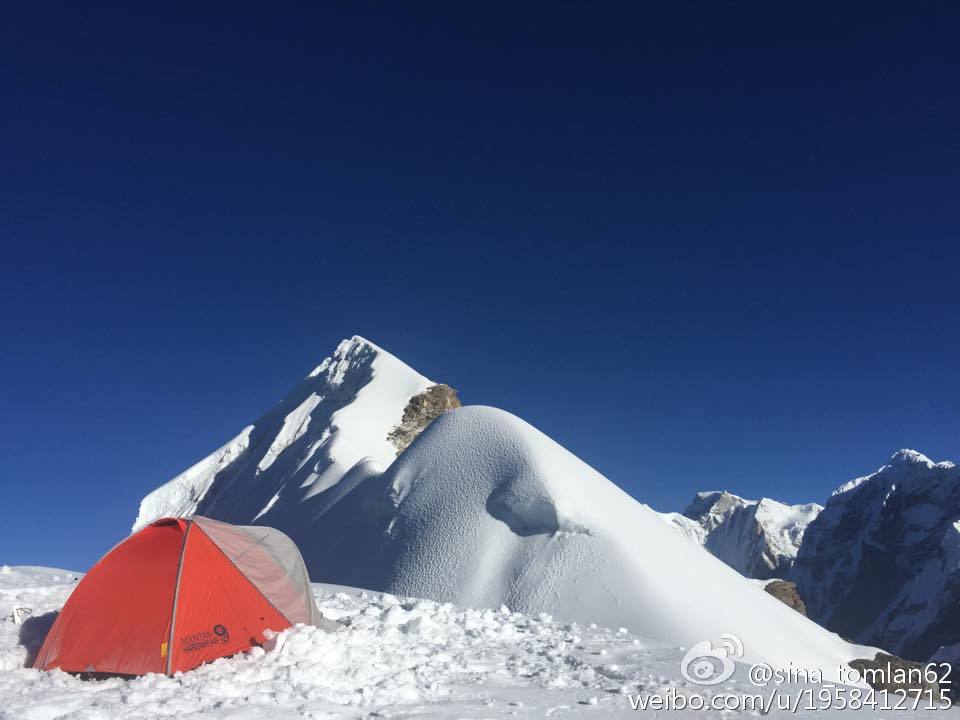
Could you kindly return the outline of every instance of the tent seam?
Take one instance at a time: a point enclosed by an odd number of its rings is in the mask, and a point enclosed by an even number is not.
[[[170,631],[167,646],[166,667],[165,674],[171,676],[172,658],[174,648],[173,641],[175,633],[176,612],[178,603],[182,572],[189,534],[194,524],[192,520],[187,519],[178,566],[171,616]]]
[[[242,578],[266,601],[268,605],[272,608],[287,622],[292,626],[295,624],[281,611],[276,606],[262,591],[236,564],[210,535],[203,530],[202,526],[198,525],[200,532],[205,535],[210,542],[237,571]]]

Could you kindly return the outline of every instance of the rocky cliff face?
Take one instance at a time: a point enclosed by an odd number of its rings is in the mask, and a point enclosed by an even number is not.
[[[404,410],[401,423],[390,432],[388,437],[395,447],[398,455],[406,449],[410,444],[431,422],[444,413],[461,406],[455,390],[446,384],[436,384],[411,398]]]
[[[836,491],[816,520],[809,525],[792,573],[812,619],[843,636],[886,649],[908,659],[924,661],[940,647],[960,642],[960,469],[948,462],[935,463],[916,451],[902,450],[876,473],[847,483]]]
[[[798,592],[796,584],[790,581],[780,580],[772,580],[764,586],[765,591],[806,617],[807,616],[805,605]]]
[[[681,515],[669,514],[664,518],[692,540],[701,544],[711,553],[747,577],[762,579],[785,576],[792,566],[807,526],[822,508],[815,504],[789,506],[767,498],[758,501],[746,500],[728,492],[700,492]]]

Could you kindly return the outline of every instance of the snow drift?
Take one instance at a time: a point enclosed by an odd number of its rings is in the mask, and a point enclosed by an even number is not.
[[[372,565],[382,570],[379,585],[390,592],[434,598],[477,607],[495,607],[502,603],[522,612],[548,611],[562,618],[624,626],[640,635],[683,646],[731,632],[743,639],[746,659],[781,666],[819,668],[826,672],[855,657],[870,656],[802,617],[672,530],[657,515],[536,429],[506,412],[486,407],[469,407],[446,414],[431,425],[384,475],[381,486],[395,508],[382,528],[383,540]]]

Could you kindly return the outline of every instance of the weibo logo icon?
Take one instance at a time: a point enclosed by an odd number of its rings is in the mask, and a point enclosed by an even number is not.
[[[734,674],[736,668],[734,660],[742,658],[744,653],[743,644],[738,636],[729,633],[725,633],[720,635],[721,641],[716,648],[707,640],[699,642],[688,650],[681,662],[680,668],[682,676],[694,684],[708,686],[718,684],[727,680]]]

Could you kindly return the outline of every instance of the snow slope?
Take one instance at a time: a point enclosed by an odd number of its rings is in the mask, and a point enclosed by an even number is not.
[[[809,525],[792,573],[812,618],[849,638],[876,644],[902,656],[923,661],[942,646],[960,642],[960,470],[951,462],[935,463],[915,450],[901,450],[873,474],[848,482],[836,490],[817,519]]]
[[[659,516],[540,432],[515,416],[492,408],[470,407],[449,413],[436,420],[384,476],[397,510],[388,527],[388,556],[393,570],[385,589],[398,593],[440,599],[478,607],[495,607],[501,603],[525,612],[547,611],[564,618],[583,621],[595,619],[671,644],[690,645],[726,632],[737,634],[744,642],[746,658],[777,666],[832,667],[864,653],[800,616],[668,528]]]
[[[137,530],[160,516],[184,516],[197,513],[229,522],[247,524],[257,520],[283,530],[310,524],[310,498],[351,474],[362,476],[382,472],[393,460],[397,452],[386,436],[399,423],[409,399],[434,384],[394,357],[358,335],[340,343],[332,357],[327,358],[288,395],[279,404],[229,442],[143,499],[133,530]]]
[[[872,657],[872,652],[846,643],[802,617],[669,528],[660,517],[527,423],[505,412],[487,407],[466,407],[445,414],[428,427],[382,476],[369,478],[343,489],[329,500],[319,521],[297,540],[302,546],[311,543],[325,550],[311,570],[315,579],[484,608],[504,604],[525,613],[549,612],[562,619],[626,627],[640,635],[671,644],[688,645],[729,632],[742,636],[747,658],[781,667],[792,665],[826,670],[855,657]]]
[[[747,577],[761,579],[786,576],[794,562],[806,528],[822,509],[821,505],[811,504],[789,506],[768,498],[763,498],[759,501],[747,500],[727,492],[700,492],[682,514],[664,513],[662,518],[693,541],[703,546],[712,554]]]
[[[464,718],[623,717],[633,713],[631,703],[676,695],[689,702],[694,698],[745,703],[749,695],[770,696],[770,688],[751,686],[744,664],[724,684],[709,688],[692,684],[679,672],[685,649],[663,646],[619,629],[557,622],[548,616],[533,617],[506,609],[475,610],[437,602],[314,585],[320,611],[341,625],[332,633],[301,625],[278,634],[264,647],[169,677],[154,674],[131,680],[85,681],[57,670],[44,672],[24,667],[29,652],[20,639],[35,648],[43,636],[5,617],[15,604],[32,603],[36,615],[61,606],[74,584],[75,573],[37,568],[14,568],[0,572],[0,718],[7,720],[51,720],[64,717],[92,720],[186,717],[211,720],[321,718]],[[818,697],[826,686],[787,683],[776,690],[791,701]],[[731,714],[753,716],[758,712],[680,711],[657,716],[730,718]],[[802,705],[799,715],[820,718],[848,717],[851,712],[805,712]],[[911,713],[911,717],[952,717],[935,711]]]

